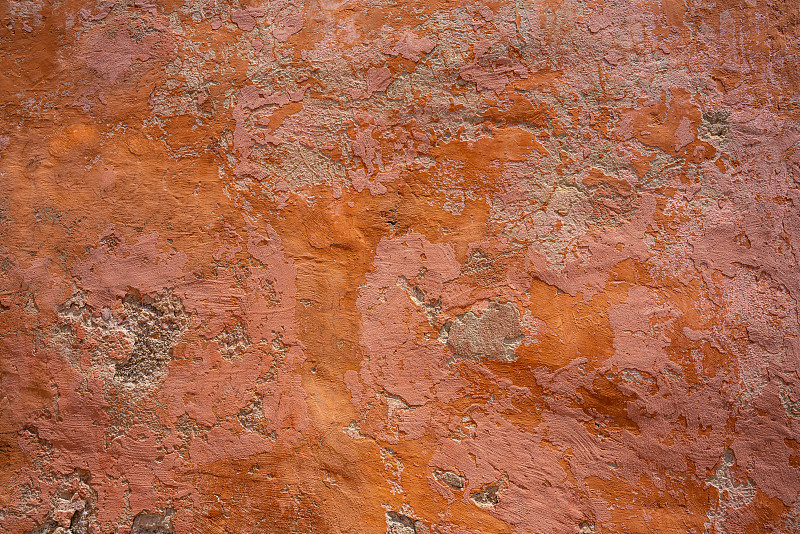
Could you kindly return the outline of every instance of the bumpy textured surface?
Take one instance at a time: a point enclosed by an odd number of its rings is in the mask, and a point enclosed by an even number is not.
[[[509,533],[800,533],[800,274],[797,249],[800,245],[800,4],[792,0],[449,1],[445,0],[163,0],[78,1],[3,0],[0,8],[0,532],[41,534],[330,533],[446,534]]]

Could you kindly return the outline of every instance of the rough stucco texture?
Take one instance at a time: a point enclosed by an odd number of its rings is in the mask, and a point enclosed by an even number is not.
[[[330,533],[446,534],[647,533],[800,533],[800,325],[798,320],[800,223],[800,4],[793,0],[490,1],[428,0],[77,1],[3,0],[0,11],[0,532],[41,534]]]

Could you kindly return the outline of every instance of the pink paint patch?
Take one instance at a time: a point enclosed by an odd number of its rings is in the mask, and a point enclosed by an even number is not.
[[[406,59],[417,62],[422,54],[427,54],[431,52],[435,46],[435,42],[431,39],[427,38],[419,38],[410,32],[406,32],[402,41],[396,43],[393,48],[385,48],[384,52],[390,55],[395,56],[399,55]]]
[[[285,42],[293,35],[301,31],[303,27],[303,19],[299,16],[291,16],[281,21],[280,26],[273,31],[273,35],[279,42]]]
[[[675,133],[676,140],[675,147],[676,152],[680,150],[695,140],[695,136],[692,130],[691,122],[687,117],[683,117]]]
[[[373,67],[368,70],[366,74],[367,88],[367,93],[371,94],[375,92],[381,92],[386,90],[392,81],[391,76],[391,71],[387,68],[375,68]]]
[[[246,10],[239,10],[231,13],[231,21],[238,26],[240,30],[246,31],[250,31],[254,29],[256,24],[255,18]]]

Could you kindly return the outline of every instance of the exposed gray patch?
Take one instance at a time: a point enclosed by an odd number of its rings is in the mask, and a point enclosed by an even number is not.
[[[88,521],[88,513],[86,509],[82,509],[75,512],[72,517],[70,521],[70,530],[72,534],[88,534],[89,530]]]
[[[180,300],[168,290],[162,294],[144,295],[132,290],[124,297],[121,308],[114,312],[106,307],[98,311],[84,301],[84,297],[79,291],[58,308],[60,322],[51,329],[50,343],[72,363],[78,365],[77,351],[85,338],[93,340],[91,352],[93,364],[107,365],[115,381],[130,385],[147,385],[163,377],[175,346],[189,325],[190,316],[184,309]],[[76,335],[81,329],[86,332],[86,336]]]
[[[702,121],[699,128],[700,137],[705,139],[714,138],[726,138],[730,130],[728,120],[730,116],[730,112],[726,110],[713,111],[703,112],[702,117]]]
[[[790,395],[790,388],[787,386],[781,386],[779,392],[780,399],[787,416],[794,419],[800,419],[800,402],[794,401]]]
[[[433,474],[436,479],[448,485],[451,489],[460,491],[464,489],[465,485],[465,478],[452,471],[433,470]]]
[[[256,397],[256,399],[238,413],[237,417],[242,427],[249,432],[256,433],[273,440],[277,437],[275,431],[269,431],[268,426],[269,422],[264,415],[262,401],[260,397]]]
[[[26,534],[52,534],[60,527],[59,524],[51,520],[47,520],[42,524],[30,531],[27,531]]]
[[[468,415],[462,416],[461,424],[450,433],[449,438],[457,442],[474,439],[476,434],[477,425],[473,419]]]
[[[422,522],[405,515],[392,511],[386,512],[387,534],[415,534],[422,531]]]
[[[784,521],[786,532],[800,532],[800,496],[795,502],[792,508],[785,514],[785,523]]]
[[[343,428],[342,430],[349,438],[361,440],[366,438],[360,431],[360,425],[357,421],[353,420],[349,424],[348,426]]]
[[[130,534],[173,534],[173,528],[171,520],[172,514],[170,510],[162,514],[154,514],[143,512],[139,513],[134,519]]]
[[[499,498],[498,493],[500,489],[499,485],[491,485],[486,487],[482,490],[471,494],[470,497],[473,503],[482,508],[489,508],[499,504]]]
[[[218,344],[218,349],[222,357],[228,361],[235,359],[240,358],[251,344],[251,340],[248,334],[246,323],[240,323],[227,328],[212,339]]]
[[[190,440],[204,432],[205,429],[194,419],[187,414],[183,414],[178,418],[174,427],[178,434],[185,440]]]
[[[161,377],[172,357],[173,348],[188,326],[189,318],[178,298],[168,292],[163,295],[156,296],[128,294],[123,301],[124,316],[120,324],[133,338],[133,348],[126,361],[116,364],[115,379],[125,383],[134,383],[151,382]]]
[[[714,476],[707,479],[706,484],[717,489],[718,493],[718,500],[715,506],[707,511],[708,518],[711,520],[716,532],[726,532],[723,525],[729,510],[736,510],[750,504],[756,495],[756,486],[752,482],[736,483],[730,468],[735,465],[736,461],[732,450],[728,447],[724,452],[716,472]]]
[[[90,524],[94,523],[97,498],[97,493],[90,487],[90,477],[88,473],[77,470],[62,480],[57,491],[51,497],[51,511],[41,524],[25,534],[87,534],[91,533]]]
[[[512,302],[501,304],[494,302],[490,302],[487,308],[479,314],[471,311],[458,316],[453,320],[445,323],[440,332],[439,339],[454,348],[458,357],[466,358],[475,360],[484,357],[488,359],[509,362],[517,361],[515,350],[522,342],[523,336],[520,324],[520,313]]]

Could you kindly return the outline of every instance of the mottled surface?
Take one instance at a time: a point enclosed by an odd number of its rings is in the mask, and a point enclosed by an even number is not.
[[[800,272],[796,248],[800,246],[800,4],[793,0],[474,1],[126,0],[100,2],[4,0],[0,10],[0,532],[41,534],[332,533],[444,534],[535,533],[800,533]]]

